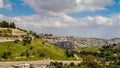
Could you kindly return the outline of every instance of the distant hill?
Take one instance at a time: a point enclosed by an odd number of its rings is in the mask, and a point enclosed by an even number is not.
[[[69,49],[79,48],[84,47],[97,46],[101,46],[109,44],[118,43],[120,43],[120,38],[116,38],[108,40],[101,39],[97,38],[89,38],[75,37],[62,37],[54,36],[51,34],[44,34],[40,35],[40,38],[43,40],[53,44],[56,46],[66,49],[66,48]]]

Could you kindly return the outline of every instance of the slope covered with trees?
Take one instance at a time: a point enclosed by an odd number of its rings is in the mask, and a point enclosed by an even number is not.
[[[91,68],[94,68],[94,66],[95,64],[92,64],[93,63],[93,60],[90,60],[91,58],[94,59],[94,60],[97,64],[100,64],[98,65],[97,68],[120,68],[120,43],[116,44],[114,43],[114,44],[107,44],[108,45],[100,46],[99,48],[97,45],[96,47],[85,47],[80,49],[80,50],[77,50],[74,52],[74,54],[77,54],[80,57],[83,58],[83,64],[80,64],[84,66],[84,65],[86,66],[89,67],[89,64],[91,65],[93,65]],[[87,59],[87,62],[85,58],[87,57],[90,58],[90,59]],[[89,64],[88,64],[88,61],[90,61]],[[86,65],[87,63],[88,65]],[[100,67],[99,66],[100,65]],[[86,61],[86,62],[85,61]],[[96,68],[96,67],[95,68]]]

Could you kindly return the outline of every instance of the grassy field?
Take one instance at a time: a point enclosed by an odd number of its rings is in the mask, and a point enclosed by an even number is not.
[[[6,52],[11,52],[11,54],[8,58],[8,60],[10,60],[11,62],[11,60],[15,61],[24,60],[38,60],[47,59],[62,60],[73,60],[76,58],[67,58],[63,49],[53,46],[53,45],[43,41],[39,39],[36,39],[32,40],[31,44],[27,44],[26,46],[23,46],[23,42],[22,41],[16,42],[18,43],[10,42],[0,42],[0,59],[3,60],[3,57],[2,57],[5,51]],[[29,57],[28,58],[24,58],[26,55],[23,54],[25,53],[27,53],[25,52],[29,53]],[[22,54],[24,55],[22,56],[20,55]]]

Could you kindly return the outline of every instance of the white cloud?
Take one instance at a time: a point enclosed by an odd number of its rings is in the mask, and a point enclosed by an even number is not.
[[[3,8],[3,0],[0,0],[0,8]]]
[[[73,18],[67,15],[61,16],[52,16],[54,17],[48,16],[33,15],[27,16],[21,16],[11,17],[7,17],[3,15],[0,15],[0,20],[3,21],[1,20],[6,20],[11,22],[15,22],[16,23],[18,27],[31,30],[38,32],[46,33],[50,33],[58,35],[71,35],[87,37],[105,37],[105,36],[110,38],[111,37],[120,37],[119,33],[120,31],[119,29],[120,25],[120,14],[114,14],[109,17],[97,16],[91,17],[93,16],[89,16],[82,18]]]
[[[11,4],[10,0],[4,0],[4,8],[8,10],[12,10],[12,2]]]
[[[5,16],[1,14],[0,17],[1,22],[3,20],[11,21],[11,22],[13,21],[17,23],[22,25],[23,26],[24,24],[28,24],[32,26],[36,26],[36,27],[40,28],[44,27],[42,28],[49,28],[47,27],[52,28],[67,28],[72,26],[73,27],[81,27],[79,28],[83,27],[96,26],[109,26],[107,27],[116,26],[120,26],[120,21],[119,23],[120,19],[120,14],[116,14],[112,15],[110,17],[96,16],[91,17],[93,16],[89,16],[82,18],[74,18],[67,15],[59,16],[48,16],[36,15],[24,16],[8,17]]]
[[[5,15],[0,15],[0,20],[3,21],[1,20],[6,20],[11,22],[15,22],[16,23],[18,27],[31,30],[38,32],[45,33],[51,33],[59,35],[72,35],[76,36],[91,37],[110,37],[108,38],[113,37],[120,37],[120,28],[119,30],[120,24],[120,14],[115,14],[108,17],[98,16],[89,16],[82,18],[74,18],[67,15],[59,16],[45,16],[37,15],[23,16],[9,17],[3,16]]]
[[[0,8],[4,8],[8,10],[12,10],[12,2],[11,4],[10,0],[0,0]]]
[[[92,17],[88,16],[85,18],[84,17],[84,21],[86,21],[93,24],[94,25],[101,25],[112,26],[113,22],[109,22],[110,20],[110,18],[99,16]]]
[[[105,6],[109,6],[114,4],[114,1],[112,0],[23,0],[25,5],[23,6],[27,5],[29,6],[36,11],[39,15],[20,16],[12,17],[8,17],[1,14],[0,15],[0,21],[5,20],[16,23],[18,27],[31,30],[38,32],[45,33],[51,33],[59,35],[70,35],[88,37],[106,37],[104,36],[112,37],[119,36],[120,38],[120,28],[119,30],[120,24],[120,14],[115,14],[108,17],[100,16],[89,16],[82,18],[74,18],[70,16],[67,15],[67,13],[73,13],[87,11],[92,12],[98,10],[106,10]],[[3,0],[0,0],[0,8],[4,8],[8,10],[11,10],[12,8],[12,3],[9,1],[11,0],[4,0],[4,2],[3,4]]]
[[[20,24],[20,26],[25,28],[29,26],[28,25],[39,28],[63,28],[69,26],[70,23],[73,23],[77,21],[73,18],[66,15],[62,17],[54,17],[42,16],[38,15],[24,16],[10,17],[6,17],[2,15],[0,15],[0,19],[3,20],[11,21],[12,22],[13,21],[17,23],[18,24]]]
[[[12,10],[12,5],[13,4],[9,3],[5,5],[5,9],[10,10]]]
[[[67,23],[73,22],[73,23],[78,21],[74,18],[67,15],[64,15],[59,17],[61,21],[62,19],[63,21],[64,22],[69,22]]]
[[[26,4],[32,8],[38,13],[41,13],[53,15],[60,15],[73,12],[76,12],[89,11],[104,10],[105,10],[105,7],[111,5],[115,4],[114,3],[114,1],[112,0],[23,0],[25,4]]]

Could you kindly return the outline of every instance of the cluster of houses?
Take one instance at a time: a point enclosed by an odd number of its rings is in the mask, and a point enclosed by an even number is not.
[[[107,40],[96,38],[89,38],[75,37],[72,36],[68,37],[63,37],[65,36],[61,37],[55,36],[51,34],[41,34],[40,37],[41,39],[50,43],[56,46],[66,49],[66,48],[71,49],[82,47],[96,46],[103,46],[104,45],[116,43],[116,44],[120,43],[120,38],[118,38]]]
[[[106,42],[105,41],[101,39],[92,38],[88,38],[74,37],[70,36],[72,37],[60,37],[54,36],[50,34],[51,35],[47,34],[49,35],[45,34],[42,34],[40,37],[41,39],[50,43],[56,46],[66,49],[66,48],[71,49],[82,47],[96,46],[102,45],[101,46],[106,44]]]
[[[74,49],[74,45],[75,47],[74,42],[70,41],[68,38],[64,37],[60,37],[54,36],[51,34],[44,34],[40,35],[40,38],[45,41],[50,43],[58,47],[65,49]]]

